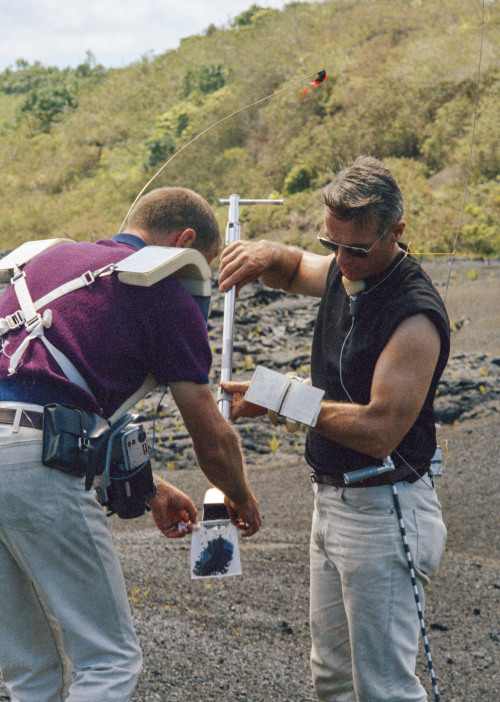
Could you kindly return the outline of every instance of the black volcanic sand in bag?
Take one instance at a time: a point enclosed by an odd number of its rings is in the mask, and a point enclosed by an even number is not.
[[[228,572],[229,567],[233,558],[234,548],[233,544],[221,536],[209,541],[207,546],[201,553],[193,569],[194,574],[198,576],[205,576],[222,575]]]

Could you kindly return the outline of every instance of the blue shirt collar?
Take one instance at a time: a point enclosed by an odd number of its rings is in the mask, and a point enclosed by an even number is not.
[[[147,246],[146,242],[139,237],[135,235],[127,233],[120,233],[113,236],[112,240],[132,246],[137,249],[141,249]]]

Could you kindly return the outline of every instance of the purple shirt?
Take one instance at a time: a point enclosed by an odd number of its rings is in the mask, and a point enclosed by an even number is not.
[[[148,288],[119,282],[117,273],[99,278],[95,283],[61,297],[48,305],[53,315],[52,327],[45,329],[46,338],[72,362],[88,384],[98,403],[85,391],[68,380],[40,339],[31,342],[15,374],[7,379],[8,359],[27,335],[24,327],[3,337],[4,353],[0,354],[0,398],[43,404],[62,402],[109,416],[140,387],[148,374],[153,374],[159,385],[182,381],[207,383],[212,359],[206,325],[197,303],[175,278],[168,277]],[[143,243],[137,238],[120,234],[115,240],[107,239],[94,243],[84,242],[60,244],[40,254],[24,266],[28,287],[34,302],[58,286],[81,275],[88,270],[93,271],[131,255]],[[20,308],[13,286],[9,285],[0,300],[0,317],[11,314]]]

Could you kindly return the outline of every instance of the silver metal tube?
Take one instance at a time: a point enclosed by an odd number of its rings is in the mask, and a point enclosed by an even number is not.
[[[232,371],[234,320],[235,296],[235,287],[225,293],[224,307],[222,351],[221,381],[231,381]],[[225,242],[226,246],[240,239],[239,204],[251,205],[256,204],[283,204],[283,200],[240,199],[239,195],[231,194],[229,199],[220,199],[219,204],[229,204],[229,211]],[[221,391],[218,402],[221,413],[225,419],[230,420],[232,395]]]
[[[344,481],[346,485],[349,485],[387,472],[395,470],[395,466],[384,464],[380,466],[374,466],[361,469],[347,473],[344,473]]]
[[[260,204],[270,204],[274,205],[281,204],[285,203],[283,199],[239,199],[239,204],[243,205]],[[231,200],[225,199],[220,199],[218,204],[230,204]],[[234,195],[230,197],[235,197]]]
[[[235,297],[235,289],[234,287],[225,293],[223,327],[222,355],[221,378],[222,381],[230,381],[232,374],[233,338]],[[236,194],[231,194],[229,201],[229,212],[225,242],[226,246],[240,239],[239,210],[240,197]],[[231,403],[232,396],[227,393],[223,392],[219,404],[219,408],[224,418],[230,420]]]

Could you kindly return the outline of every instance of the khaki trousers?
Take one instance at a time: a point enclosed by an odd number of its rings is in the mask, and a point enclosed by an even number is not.
[[[314,686],[320,702],[425,702],[427,696],[415,672],[420,630],[416,606],[390,486],[362,488],[339,488],[314,484],[315,498],[310,550],[311,584],[310,611],[312,643],[311,664]],[[399,497],[417,577],[422,607],[424,603],[423,585],[436,570],[445,544],[446,534],[439,503],[429,477],[425,476],[424,481],[397,484]]]
[[[140,672],[142,658],[134,630],[121,568],[108,529],[105,514],[91,492],[84,491],[84,479],[47,468],[41,464],[41,431],[24,427],[13,433],[12,426],[0,424],[0,666],[6,684],[16,701],[24,702],[127,702]]]

